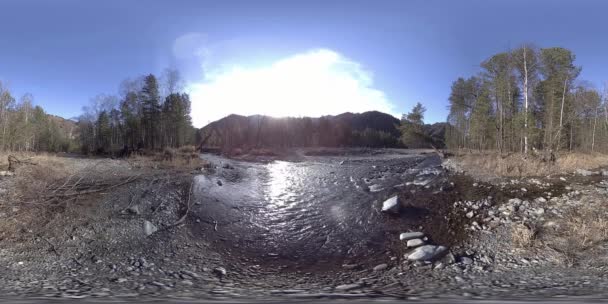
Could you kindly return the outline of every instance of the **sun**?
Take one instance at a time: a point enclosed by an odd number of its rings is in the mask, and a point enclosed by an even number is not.
[[[208,72],[203,82],[191,84],[187,87],[192,99],[192,116],[194,125],[200,127],[230,114],[252,115],[260,114],[278,117],[291,116],[297,117],[304,116],[316,117],[324,115],[375,110],[393,113],[393,107],[383,92],[373,87],[372,73],[366,70],[359,64],[333,51],[325,49],[318,49],[295,55],[276,61],[268,66],[260,68],[248,68],[240,66],[224,67]]]

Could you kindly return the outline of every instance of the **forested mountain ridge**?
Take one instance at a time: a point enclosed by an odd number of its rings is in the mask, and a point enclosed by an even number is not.
[[[245,116],[233,114],[209,124],[201,129],[202,146],[219,148],[226,150],[237,148],[260,148],[323,147],[405,147],[401,141],[400,120],[388,114],[376,111],[371,111],[362,113],[352,113],[348,112],[333,116],[329,115],[316,118],[307,117],[293,118],[295,117],[277,118],[259,115]],[[443,132],[432,127],[424,127],[433,140],[441,145],[444,139],[436,136],[442,136]],[[431,147],[430,145],[421,144],[421,146]]]

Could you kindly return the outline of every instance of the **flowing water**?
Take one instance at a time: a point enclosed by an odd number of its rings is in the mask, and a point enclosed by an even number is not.
[[[428,189],[445,180],[439,166],[440,160],[436,155],[398,152],[369,155],[330,157],[306,157],[300,162],[275,161],[268,163],[257,163],[231,160],[206,153],[201,156],[215,167],[214,172],[196,177],[194,199],[197,203],[192,210],[201,223],[192,226],[197,235],[224,249],[229,253],[269,261],[279,261],[284,264],[292,262],[298,265],[320,265],[363,257],[371,259],[385,253],[400,233],[411,228],[425,211],[412,208],[409,219],[402,216],[391,216],[380,212],[382,201],[394,195],[405,192],[412,193],[411,189]]]

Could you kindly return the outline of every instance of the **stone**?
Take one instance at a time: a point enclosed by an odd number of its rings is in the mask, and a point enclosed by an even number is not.
[[[518,198],[513,198],[508,200],[508,203],[514,205],[518,205],[522,203],[522,200]]]
[[[138,215],[140,214],[140,210],[138,205],[133,205],[128,208],[127,207],[127,212],[131,214]]]
[[[453,264],[456,262],[456,259],[453,253],[449,252],[445,257],[444,260],[448,265]]]
[[[438,257],[448,249],[444,246],[424,245],[417,248],[411,253],[407,257],[408,260],[413,261],[429,261],[434,259]]]
[[[141,267],[146,268],[150,267],[150,265],[145,258],[142,257],[138,259],[138,262]]]
[[[424,241],[421,239],[411,239],[407,241],[407,247],[410,248],[418,247],[419,246],[424,245]]]
[[[535,200],[540,203],[545,203],[547,201],[544,197],[540,197]]]
[[[601,175],[604,176],[608,176],[608,170],[602,170]]]
[[[354,284],[346,284],[340,285],[335,287],[335,290],[342,291],[347,291],[359,288],[361,287],[361,284],[357,283],[352,283]]]
[[[461,257],[460,260],[461,263],[465,265],[469,265],[473,264],[473,260],[471,258],[467,257]]]
[[[468,211],[470,212],[466,213],[466,217],[470,219],[471,218],[474,216],[474,212],[472,211]]]
[[[13,172],[9,171],[0,171],[0,176],[13,176],[14,174]]]
[[[197,279],[201,277],[200,275],[192,271],[186,270],[182,270],[181,273]]]
[[[146,220],[145,219],[143,227],[145,235],[148,236],[149,236],[158,231],[158,229],[155,225],[150,222]]]
[[[213,273],[215,273],[218,277],[222,277],[226,275],[227,273],[226,269],[222,267],[217,267],[213,269]]]
[[[385,189],[380,185],[376,184],[369,186],[369,191],[372,192],[379,192]]]
[[[382,211],[382,212],[393,213],[398,213],[400,209],[399,200],[397,195],[394,196],[388,199],[383,202]]]
[[[348,270],[352,270],[357,268],[360,266],[357,264],[343,264],[342,267],[343,268]]]
[[[217,184],[218,186],[222,186],[223,184],[221,180],[217,180]]]
[[[374,271],[382,271],[388,268],[388,265],[384,263],[378,265],[373,268]]]
[[[577,169],[576,172],[576,174],[584,176],[590,176],[595,174],[594,172],[587,170],[581,169]]]
[[[421,232],[408,232],[406,233],[401,233],[399,237],[401,241],[408,241],[412,239],[421,238],[425,235]]]

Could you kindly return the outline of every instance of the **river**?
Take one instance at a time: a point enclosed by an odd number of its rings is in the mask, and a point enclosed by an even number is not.
[[[388,150],[364,155],[336,156],[307,156],[298,162],[278,161],[259,163],[233,160],[210,154],[202,154],[202,158],[210,163],[214,169],[210,172],[196,177],[193,198],[196,203],[192,209],[201,224],[192,226],[196,235],[231,254],[248,257],[255,260],[301,267],[339,265],[355,260],[372,262],[379,256],[396,253],[390,249],[397,246],[398,233],[417,228],[434,211],[420,206],[420,194],[436,191],[445,185],[446,180],[437,155],[432,153],[426,154],[403,150]],[[380,212],[382,202],[393,195],[419,202],[410,206],[406,215],[393,216]]]

